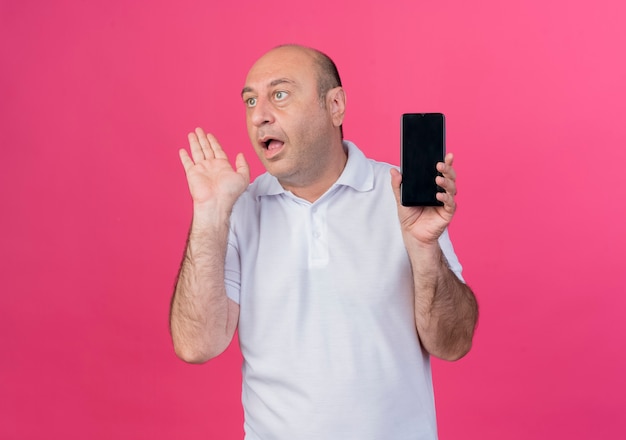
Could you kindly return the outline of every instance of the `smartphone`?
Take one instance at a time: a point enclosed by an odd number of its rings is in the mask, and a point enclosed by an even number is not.
[[[405,206],[440,206],[444,204],[436,199],[436,193],[445,191],[435,182],[436,176],[441,175],[436,168],[437,162],[443,162],[445,154],[445,116],[441,113],[411,113],[402,115],[401,142],[401,170],[402,174],[401,193],[401,203]]]

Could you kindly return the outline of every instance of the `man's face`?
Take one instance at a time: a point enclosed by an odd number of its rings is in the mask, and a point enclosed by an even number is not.
[[[247,128],[251,143],[268,172],[277,177],[284,186],[306,186],[316,181],[325,171],[329,160],[337,158],[332,153],[332,141],[337,135],[337,128],[333,123],[332,116],[324,102],[320,102],[318,91],[317,69],[311,54],[299,48],[283,47],[271,51],[258,60],[248,74],[242,96],[246,109]]]

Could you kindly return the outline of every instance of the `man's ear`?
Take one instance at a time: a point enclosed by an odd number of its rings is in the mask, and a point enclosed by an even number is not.
[[[342,125],[345,113],[346,103],[346,97],[345,92],[343,88],[339,86],[332,89],[328,91],[327,96],[327,108],[329,108],[333,123],[334,126],[338,127]]]

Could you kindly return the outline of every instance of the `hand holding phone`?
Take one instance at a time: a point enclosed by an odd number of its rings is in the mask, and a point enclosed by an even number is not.
[[[402,115],[401,146],[401,171],[402,175],[401,192],[401,203],[405,206],[444,206],[436,197],[436,193],[445,191],[435,183],[435,179],[440,174],[436,168],[436,163],[444,161],[445,151],[445,116],[441,113],[411,113]]]

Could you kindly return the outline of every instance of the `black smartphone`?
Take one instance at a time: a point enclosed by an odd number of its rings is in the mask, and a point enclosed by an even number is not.
[[[405,206],[440,206],[444,204],[436,199],[436,192],[443,192],[442,188],[437,185],[435,180],[436,176],[441,175],[436,168],[437,162],[443,162],[445,154],[445,116],[441,113],[411,113],[402,115],[401,142],[401,170],[402,174],[401,195],[401,203]]]

